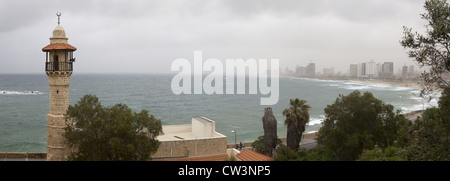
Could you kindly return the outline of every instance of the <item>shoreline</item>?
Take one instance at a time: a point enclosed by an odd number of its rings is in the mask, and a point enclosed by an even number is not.
[[[392,85],[398,87],[405,87],[421,89],[424,88],[419,83],[411,81],[390,81],[380,80],[370,79],[366,80],[354,79],[348,79],[348,81],[352,81],[365,83],[380,84],[385,84]]]
[[[324,77],[320,77],[310,78],[306,77],[290,76],[280,76],[282,77],[293,78],[297,78],[314,79],[318,80],[343,81],[350,81],[363,83],[378,84],[385,84],[400,87],[406,87],[413,88],[422,89],[423,87],[419,82],[411,80],[409,81],[393,80],[373,79],[364,79],[344,78],[340,78]]]

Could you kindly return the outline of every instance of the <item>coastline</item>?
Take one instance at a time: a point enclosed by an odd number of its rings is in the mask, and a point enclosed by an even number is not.
[[[418,82],[410,81],[388,81],[384,80],[366,79],[367,80],[361,79],[347,79],[348,81],[352,81],[366,83],[381,84],[385,84],[392,85],[398,87],[405,87],[421,89],[424,88]]]
[[[383,84],[392,85],[398,87],[405,87],[421,89],[424,87],[417,81],[411,80],[406,81],[396,80],[375,79],[360,79],[348,78],[328,77],[317,77],[311,78],[307,77],[289,76],[281,76],[279,77],[298,78],[314,79],[321,80],[330,80],[347,81],[351,81],[363,83],[379,84]]]

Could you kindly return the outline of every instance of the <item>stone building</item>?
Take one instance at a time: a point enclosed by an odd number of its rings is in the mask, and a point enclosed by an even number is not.
[[[68,149],[64,143],[63,133],[64,133],[65,122],[64,115],[66,112],[69,105],[69,91],[70,79],[73,69],[73,62],[76,60],[73,57],[73,53],[77,49],[68,43],[68,39],[63,28],[60,24],[59,18],[61,14],[57,12],[58,18],[58,26],[53,31],[53,35],[50,39],[50,44],[41,49],[46,53],[45,71],[48,77],[49,91],[49,97],[50,111],[47,120],[47,160],[52,161],[59,161],[67,159]]]
[[[197,118],[192,118],[192,124],[180,125],[166,125],[162,127],[164,134],[157,137],[157,138],[161,143],[156,153],[152,157],[154,160],[171,158],[194,157],[204,156],[223,155],[227,154],[227,137],[224,135],[215,131],[215,123],[214,121],[204,117]]]

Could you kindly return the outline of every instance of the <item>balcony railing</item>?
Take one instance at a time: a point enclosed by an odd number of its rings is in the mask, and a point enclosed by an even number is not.
[[[73,71],[73,62],[44,62],[46,63],[45,66],[46,71]]]

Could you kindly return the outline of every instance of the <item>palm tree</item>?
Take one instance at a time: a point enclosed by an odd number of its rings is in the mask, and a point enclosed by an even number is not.
[[[290,99],[290,107],[284,110],[283,114],[286,118],[286,119],[284,123],[287,127],[287,146],[292,150],[296,150],[299,148],[299,144],[301,140],[302,134],[305,130],[306,125],[309,121],[309,112],[308,112],[311,107],[307,105],[305,100],[302,100],[298,98],[294,98],[296,99]]]

